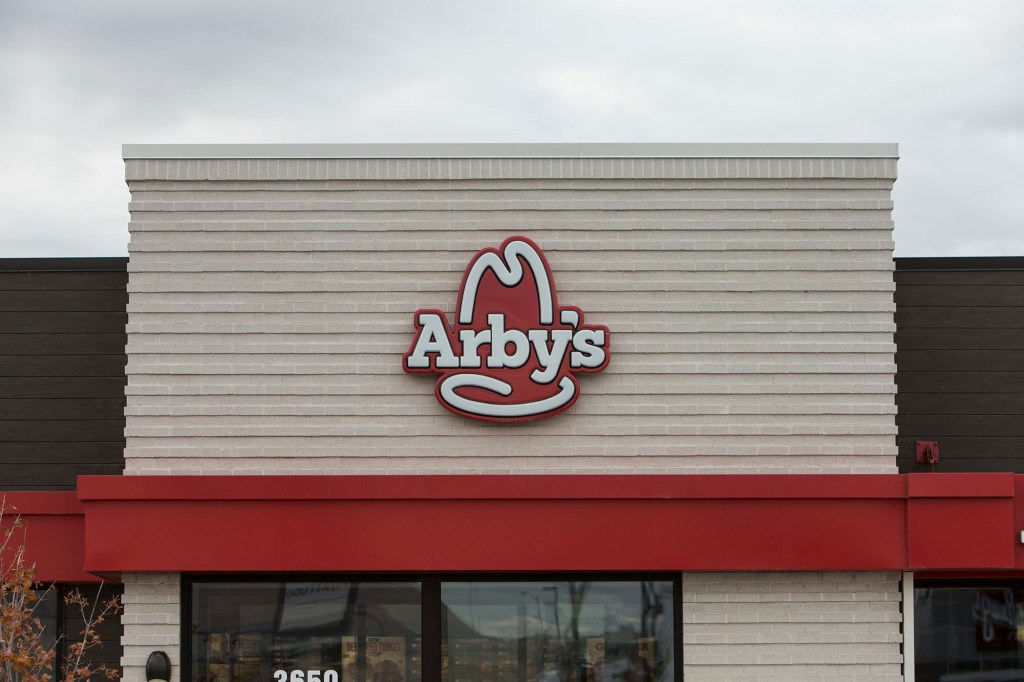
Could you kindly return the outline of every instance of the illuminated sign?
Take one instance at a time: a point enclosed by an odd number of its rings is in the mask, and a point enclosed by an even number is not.
[[[402,362],[406,373],[440,373],[434,391],[439,402],[450,411],[470,418],[501,422],[533,420],[558,414],[571,406],[581,393],[575,374],[597,372],[607,366],[609,359],[609,332],[606,326],[585,324],[582,310],[573,306],[559,306],[549,264],[538,246],[526,237],[510,237],[498,249],[487,248],[477,253],[466,268],[458,295],[454,325],[450,325],[443,311],[424,309],[415,312],[416,335]]]

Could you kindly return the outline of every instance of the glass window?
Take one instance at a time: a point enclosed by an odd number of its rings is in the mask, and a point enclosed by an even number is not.
[[[420,587],[419,583],[298,582],[261,582],[257,583],[193,583],[192,592],[191,680],[200,682],[420,682],[421,634]]]
[[[1024,681],[1024,586],[1017,584],[991,584],[984,586],[922,586],[915,590],[914,599],[915,630],[914,637],[917,682],[969,682],[985,680]]]
[[[293,581],[230,582],[219,579],[190,581],[191,636],[187,641],[185,681],[199,682],[674,682],[676,650],[674,640],[678,596],[674,580],[596,579],[471,580],[432,575],[414,582]]]
[[[674,679],[672,582],[668,581],[566,581],[492,582],[442,582],[442,682],[595,682],[617,679],[626,682],[666,682]]]

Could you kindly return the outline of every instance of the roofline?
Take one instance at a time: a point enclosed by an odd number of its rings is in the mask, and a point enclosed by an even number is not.
[[[125,144],[122,148],[123,159],[269,159],[354,158],[358,159],[427,158],[898,158],[898,145],[894,143],[605,143],[469,144],[455,143],[451,144]]]
[[[0,271],[8,272],[55,271],[125,271],[128,263],[128,257],[42,257],[40,258],[0,258]],[[955,256],[951,257],[894,257],[895,269],[899,271],[954,270],[1024,270],[1024,256],[1000,256],[988,257],[970,256],[964,257]]]

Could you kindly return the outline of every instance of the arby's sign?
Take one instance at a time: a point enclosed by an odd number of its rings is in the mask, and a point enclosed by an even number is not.
[[[440,374],[435,386],[435,397],[447,410],[470,418],[500,422],[533,420],[555,415],[569,408],[581,394],[576,374],[598,372],[607,366],[609,359],[609,332],[606,326],[584,324],[584,312],[575,306],[559,306],[549,265],[540,248],[529,238],[516,236],[508,238],[497,248],[484,248],[472,258],[463,276],[452,324],[441,310],[421,309],[414,314],[415,336],[402,362],[406,373]]]

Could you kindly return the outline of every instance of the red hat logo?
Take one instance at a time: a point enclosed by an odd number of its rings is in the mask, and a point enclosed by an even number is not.
[[[609,361],[609,330],[603,325],[585,325],[583,312],[575,306],[559,307],[548,262],[539,247],[527,237],[510,237],[498,249],[488,248],[476,253],[466,270],[459,290],[455,323],[450,326],[443,312],[436,310],[419,310],[415,314],[416,335],[402,362],[406,373],[440,373],[435,389],[436,398],[446,409],[466,417],[497,422],[526,421],[556,415],[572,405],[581,392],[575,374],[601,371]]]

